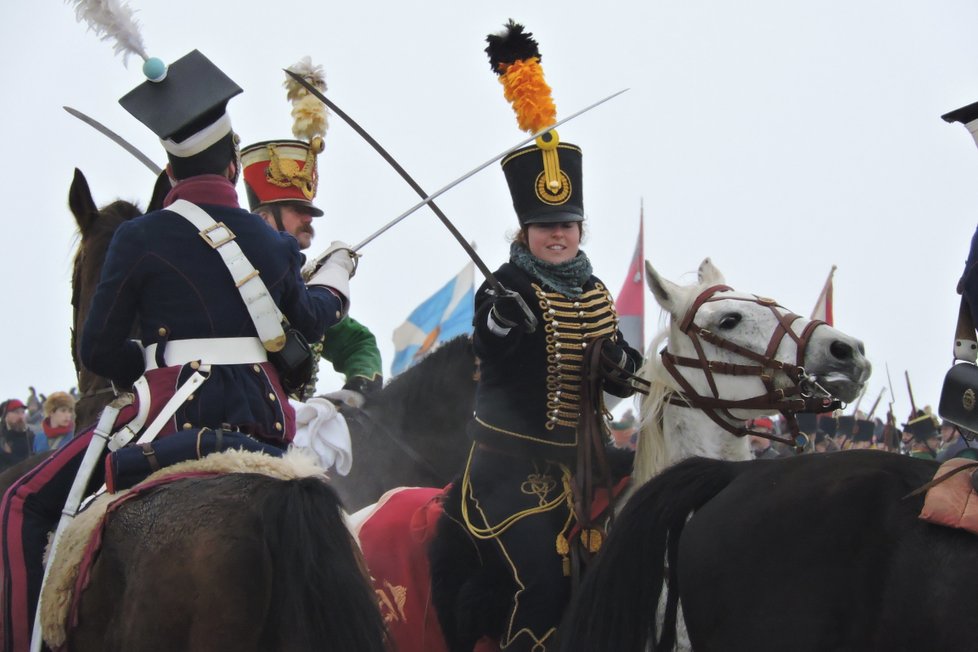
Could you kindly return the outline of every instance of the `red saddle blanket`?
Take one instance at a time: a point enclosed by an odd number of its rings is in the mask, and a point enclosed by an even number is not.
[[[363,521],[357,532],[363,553],[384,618],[398,652],[447,652],[447,647],[441,632],[434,606],[431,601],[431,582],[426,548],[435,536],[437,522],[443,511],[441,499],[447,489],[409,487],[391,490],[381,498],[373,512]],[[600,514],[608,507],[607,492],[599,491],[592,506],[592,514]],[[497,642],[484,637],[477,645],[474,652],[499,652]],[[613,489],[616,496],[628,483],[626,478]]]
[[[363,523],[357,533],[384,619],[398,652],[448,652],[441,633],[434,607],[431,602],[431,586],[426,547],[434,537],[437,521],[442,512],[441,498],[445,490],[434,488],[418,488],[407,487],[392,490],[383,496],[372,513]]]

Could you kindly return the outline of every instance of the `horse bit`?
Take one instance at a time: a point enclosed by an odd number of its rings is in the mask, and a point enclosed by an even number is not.
[[[802,366],[807,346],[816,328],[827,323],[820,320],[811,320],[799,335],[790,327],[800,316],[787,311],[774,300],[753,295],[749,297],[716,297],[716,293],[733,290],[729,286],[717,285],[706,289],[695,300],[679,325],[679,330],[691,339],[698,358],[681,357],[664,349],[659,353],[664,366],[682,390],[669,396],[670,404],[700,409],[725,430],[736,436],[754,435],[792,445],[800,449],[808,445],[807,437],[800,432],[794,414],[800,412],[826,412],[842,407],[841,401],[831,396]],[[723,299],[736,300],[759,304],[770,309],[778,322],[765,351],[760,354],[695,324],[696,313],[706,303]],[[786,418],[792,439],[754,430],[729,412],[734,409],[753,409],[776,410]],[[751,398],[736,400],[720,398],[714,374],[740,376],[758,376],[767,392]],[[704,354],[702,341],[744,357],[757,364],[739,364],[708,360]],[[699,394],[679,371],[680,366],[702,370],[713,396]],[[774,358],[786,334],[797,343],[796,363],[792,365]],[[780,370],[793,382],[789,388],[774,388],[774,375]]]

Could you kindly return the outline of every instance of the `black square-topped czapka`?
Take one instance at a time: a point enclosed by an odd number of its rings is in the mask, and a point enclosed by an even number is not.
[[[164,79],[158,82],[145,81],[119,100],[122,106],[163,140],[181,143],[206,130],[224,117],[228,101],[243,90],[198,50],[194,50],[171,64]],[[181,156],[191,156],[197,152],[178,153]],[[167,146],[168,153],[175,153]]]

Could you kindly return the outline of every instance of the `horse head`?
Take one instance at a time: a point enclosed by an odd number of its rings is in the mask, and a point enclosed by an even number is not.
[[[651,477],[665,466],[692,455],[734,459],[750,459],[746,420],[779,412],[789,415],[799,411],[826,411],[835,406],[832,400],[851,401],[859,395],[872,369],[864,354],[863,343],[826,324],[796,316],[772,299],[733,290],[709,258],[699,266],[697,282],[683,287],[664,278],[646,261],[647,283],[658,304],[671,316],[666,336],[669,345],[657,356],[650,354],[644,374],[659,387],[643,404],[646,428],[661,420],[668,405],[683,413],[670,423],[662,421],[663,441],[652,467],[642,469]]]
[[[87,181],[81,171],[76,168],[69,192],[68,203],[79,229],[79,243],[73,262],[72,285],[72,300],[73,318],[71,336],[72,355],[79,381],[78,386],[81,397],[77,410],[76,423],[86,426],[112,397],[110,391],[105,391],[101,401],[89,401],[95,392],[110,387],[108,382],[83,368],[78,357],[78,338],[84,323],[100,277],[101,270],[112,236],[120,224],[143,213],[137,206],[127,201],[117,200],[99,209],[94,200]]]

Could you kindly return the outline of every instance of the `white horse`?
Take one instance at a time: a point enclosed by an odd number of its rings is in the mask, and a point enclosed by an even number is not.
[[[636,453],[632,487],[637,488],[675,463],[696,456],[735,461],[751,460],[748,420],[781,412],[792,422],[794,411],[825,411],[858,397],[872,368],[865,356],[862,342],[830,326],[794,315],[770,299],[732,290],[708,257],[699,266],[697,283],[684,287],[665,279],[646,261],[646,282],[659,305],[670,315],[669,327],[652,340],[640,375],[651,383],[649,394],[641,401],[641,425]],[[592,624],[601,619],[590,606],[601,591],[587,579],[566,620],[571,631],[563,631],[563,650],[593,648],[579,647]],[[675,649],[691,649],[678,603]],[[661,629],[666,593],[663,589],[657,616]],[[627,569],[598,568],[596,572],[631,572]]]
[[[808,408],[829,395],[846,403],[857,397],[872,370],[859,341],[826,324],[798,317],[769,299],[729,289],[721,273],[707,257],[699,266],[697,283],[683,287],[665,279],[646,261],[646,282],[659,305],[670,314],[670,325],[652,341],[641,375],[651,383],[651,390],[641,403],[641,429],[636,452],[633,485],[638,486],[680,460],[695,456],[736,461],[752,459],[746,421],[792,408],[791,401],[809,400]],[[658,350],[664,340],[668,341],[664,356]],[[667,364],[678,358],[680,364]]]

